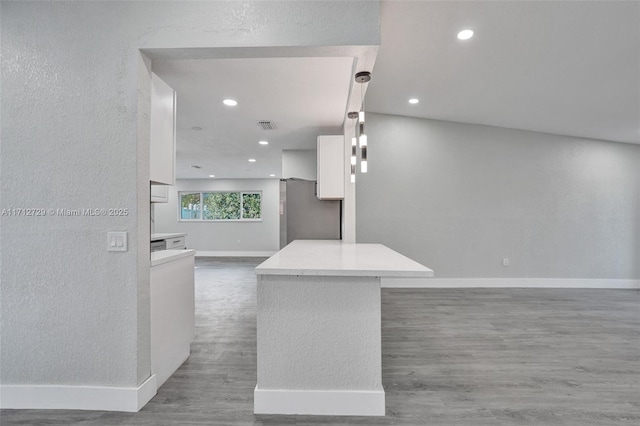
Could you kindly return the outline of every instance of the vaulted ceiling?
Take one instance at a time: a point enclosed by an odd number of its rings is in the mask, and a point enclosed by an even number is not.
[[[385,113],[521,129],[621,142],[640,143],[640,1],[609,2],[539,1],[383,1],[381,5],[381,43],[366,101],[367,110]],[[469,28],[476,33],[467,41],[457,40],[458,31]],[[421,101],[411,106],[407,100],[414,97]]]

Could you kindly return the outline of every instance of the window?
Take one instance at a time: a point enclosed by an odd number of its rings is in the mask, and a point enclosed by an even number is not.
[[[181,193],[181,212],[180,219],[184,220],[197,219],[201,219],[200,215],[201,209],[201,202],[200,204],[201,197],[201,193]]]
[[[180,203],[179,220],[185,221],[261,221],[261,192],[180,192]]]

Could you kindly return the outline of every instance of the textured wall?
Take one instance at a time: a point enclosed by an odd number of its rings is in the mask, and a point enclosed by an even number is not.
[[[317,150],[282,150],[282,178],[286,179],[291,178],[296,178],[308,180],[317,180]]]
[[[207,179],[185,179],[176,181],[176,186],[169,188],[169,203],[155,203],[155,232],[183,232],[187,234],[186,243],[188,248],[200,251],[269,251],[274,252],[279,250],[279,179],[243,179],[229,180]],[[262,191],[262,222],[178,222],[178,191]]]
[[[369,139],[369,173],[357,175],[357,241],[382,243],[434,269],[437,277],[492,277],[639,279],[640,273],[640,146],[481,126],[376,114],[367,114],[367,128]],[[510,267],[502,267],[503,257],[509,257]]]
[[[381,359],[380,308],[381,304],[379,279],[356,277],[305,277],[303,281],[295,276],[260,275],[258,279],[257,296],[257,318],[258,388],[263,389],[316,390],[381,390]]]
[[[128,208],[130,214],[120,217],[2,217],[2,359],[0,377],[3,384],[91,384],[136,385],[138,378],[137,204],[136,84],[138,52],[128,47],[126,10],[104,4],[85,5],[2,2],[2,141],[1,152],[2,208]],[[106,253],[106,234],[108,230],[128,230],[130,250],[126,253]],[[114,22],[123,22],[123,35],[115,35]]]
[[[137,128],[145,120],[144,102],[138,102],[138,75],[145,75],[145,67],[139,68],[140,48],[174,48],[244,46],[293,46],[370,45],[379,42],[378,3],[337,2],[329,6],[323,2],[69,2],[0,2],[2,73],[0,176],[2,187],[2,208],[128,208],[128,217],[0,217],[1,239],[2,327],[0,381],[4,384],[42,384],[134,386],[149,375],[148,346],[148,254],[137,252],[149,239],[148,169],[146,132]],[[107,253],[105,233],[109,230],[128,230],[130,251],[124,253]]]

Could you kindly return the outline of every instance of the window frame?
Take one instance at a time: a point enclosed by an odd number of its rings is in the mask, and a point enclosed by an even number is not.
[[[263,202],[262,191],[256,190],[215,190],[211,191],[178,191],[178,209],[177,213],[179,222],[190,222],[188,223],[199,222],[203,223],[212,222],[228,223],[247,222],[262,222],[263,220],[262,212]],[[212,194],[214,193],[236,193],[240,194],[240,219],[204,219],[204,194]],[[200,218],[192,219],[182,219],[182,195],[199,194],[200,200],[199,206]],[[258,194],[260,197],[260,218],[244,218],[244,194]]]

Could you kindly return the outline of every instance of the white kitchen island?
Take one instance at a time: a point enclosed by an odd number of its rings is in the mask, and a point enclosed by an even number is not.
[[[385,416],[385,397],[382,385],[381,348],[381,310],[380,281],[382,277],[416,278],[434,276],[432,270],[380,244],[351,244],[338,241],[310,240],[296,240],[257,267],[257,385],[254,392],[254,412],[258,414],[361,415]]]

